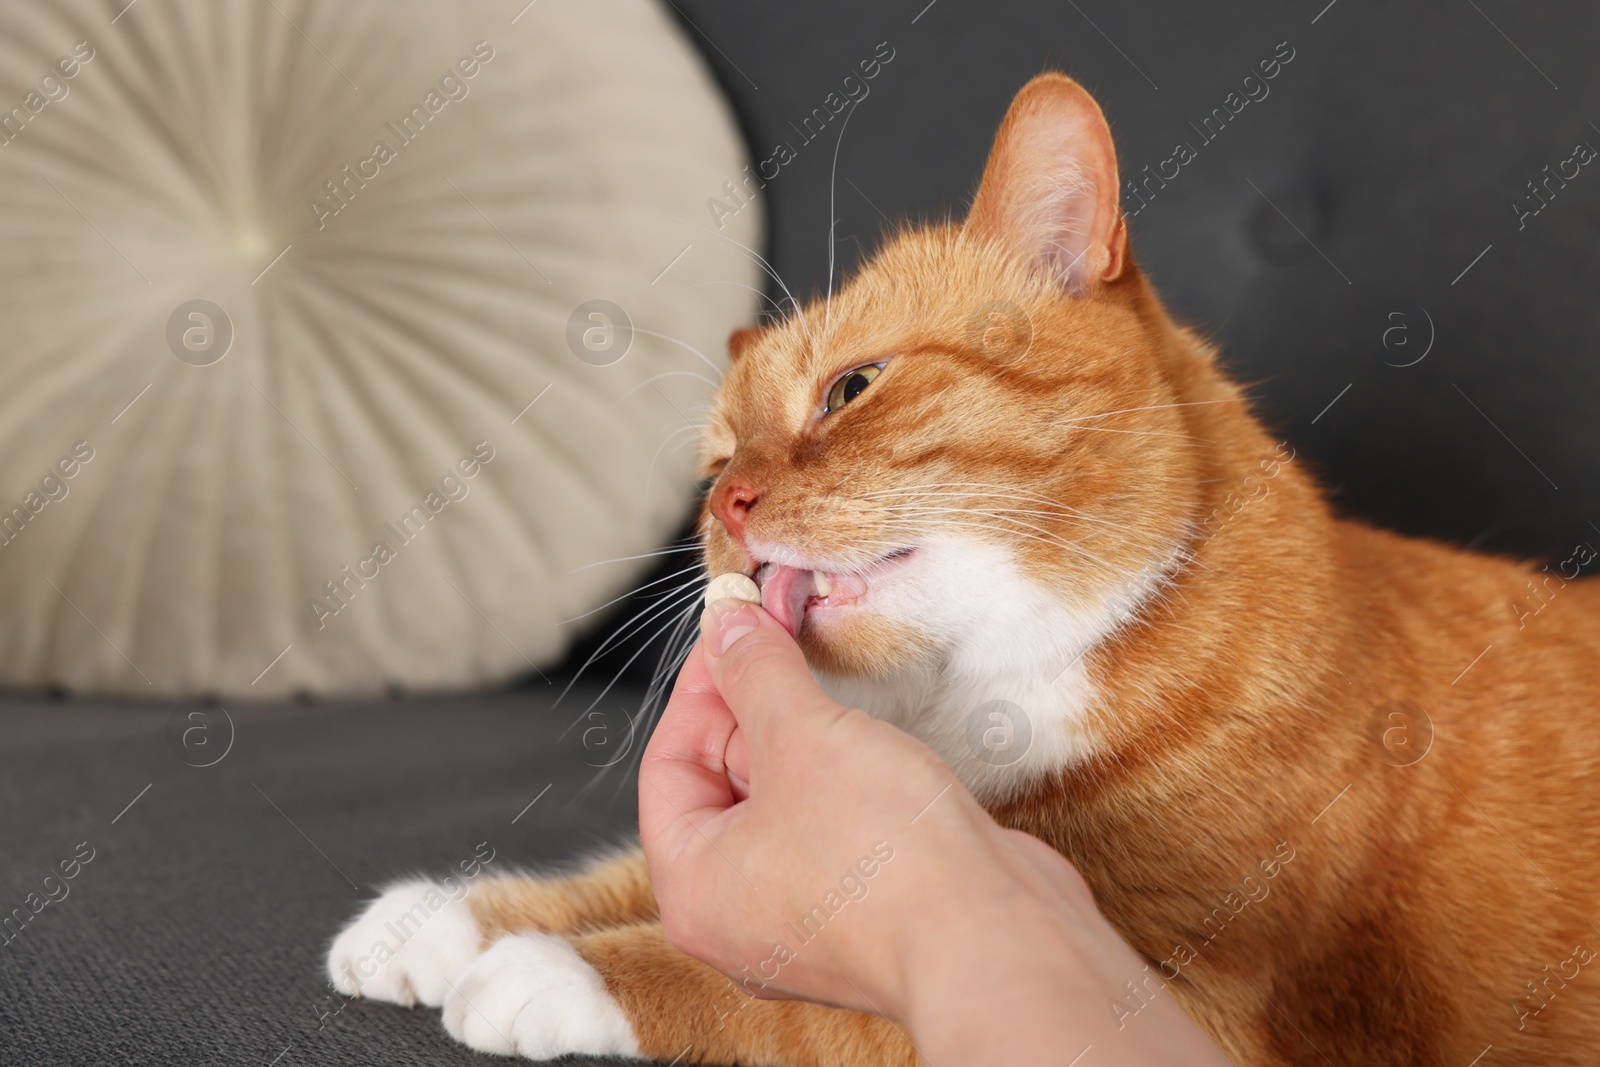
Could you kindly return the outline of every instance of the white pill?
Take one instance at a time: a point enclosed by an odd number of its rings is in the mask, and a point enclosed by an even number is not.
[[[731,599],[754,603],[761,603],[761,591],[754,581],[742,573],[728,572],[717,576],[708,584],[705,600],[707,605],[721,599]]]

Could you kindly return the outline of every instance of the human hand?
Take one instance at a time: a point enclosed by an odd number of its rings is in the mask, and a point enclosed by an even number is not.
[[[665,931],[675,946],[721,970],[755,996],[787,995],[882,1014],[901,1023],[938,1062],[992,1063],[1067,1060],[1087,1042],[1101,1045],[1096,1064],[1227,1063],[1169,996],[1158,997],[1125,1035],[1106,1004],[1126,980],[1142,977],[1143,963],[1097,910],[1090,889],[1072,865],[1038,838],[999,827],[933,752],[902,731],[831,701],[814,683],[797,644],[758,606],[722,600],[702,617],[703,639],[690,654],[644,757],[640,775],[640,828]]]
[[[788,994],[873,1012],[903,1000],[897,965],[904,957],[902,920],[926,905],[937,879],[928,842],[907,852],[917,827],[937,821],[947,857],[969,853],[982,845],[990,819],[931,751],[900,730],[833,702],[815,685],[798,647],[778,623],[759,607],[724,600],[706,613],[706,637],[690,654],[643,760],[640,776],[640,828],[667,934],[674,943],[733,977],[755,996]]]

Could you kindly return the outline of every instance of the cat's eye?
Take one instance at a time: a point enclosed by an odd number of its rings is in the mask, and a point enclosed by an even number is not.
[[[838,410],[858,397],[877,377],[883,369],[883,364],[869,364],[849,370],[835,381],[828,392],[825,410],[830,413]]]

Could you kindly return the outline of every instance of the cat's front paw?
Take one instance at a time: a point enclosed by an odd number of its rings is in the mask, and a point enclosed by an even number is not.
[[[424,879],[395,885],[386,890],[338,935],[329,951],[327,971],[334,988],[348,996],[364,997],[412,1006],[418,1003],[433,1007],[442,1005],[455,980],[479,953],[482,938],[477,923],[459,885],[454,895],[445,887]]]
[[[444,1005],[444,1025],[451,1035],[478,1051],[517,1055],[540,1061],[571,1054],[639,1056],[639,1046],[630,1021],[606,988],[599,974],[560,936],[532,933],[502,937],[477,957],[460,976]]]

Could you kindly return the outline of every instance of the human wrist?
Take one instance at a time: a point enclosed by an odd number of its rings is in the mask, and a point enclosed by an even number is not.
[[[1027,931],[1053,919],[1051,902],[1042,899],[1038,884],[1018,877],[1016,857],[1005,848],[998,828],[974,801],[972,812],[946,811],[935,825],[923,827],[918,841],[908,842],[900,851],[907,861],[897,873],[916,888],[898,900],[885,941],[891,946],[894,965],[874,975],[883,985],[884,1011],[904,1024],[922,1010],[921,1002],[947,985],[959,985],[969,976],[974,962],[991,959],[1027,942]]]
[[[1055,903],[1012,886],[995,885],[988,900],[970,900],[966,909],[925,930],[925,945],[907,957],[907,996],[900,1002],[898,1020],[930,1062],[1017,1067],[1033,1063],[1065,1063],[1091,1040],[1092,1020],[1071,1007],[1097,997],[1095,969],[1083,958],[1081,940],[1066,926]]]
[[[1036,1063],[1060,1066],[1093,1044],[1099,1067],[1149,1067],[1159,1064],[1181,1064],[1185,1067],[1225,1067],[1227,1060],[1169,994],[1161,990],[1131,1027],[1108,1008],[1127,981],[1141,978],[1142,960],[1078,888],[1063,893],[1059,872],[1043,877],[1015,851],[997,846],[986,864],[954,872],[948,893],[935,888],[934,898],[944,903],[921,917],[920,934],[903,955],[904,992],[893,1015],[930,1062],[1019,1067]]]
[[[833,945],[826,984],[836,990],[834,1003],[850,1003],[901,1022],[908,1016],[912,997],[920,995],[928,968],[940,961],[939,943],[949,940],[973,914],[987,909],[996,893],[1003,893],[1007,881],[997,873],[986,813],[972,801],[975,818],[953,793],[940,802],[954,810],[931,813],[908,833],[888,833],[885,841],[893,850],[893,863],[882,863],[870,896],[856,920],[864,924]]]

